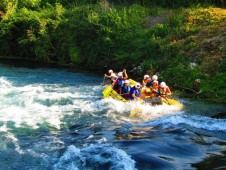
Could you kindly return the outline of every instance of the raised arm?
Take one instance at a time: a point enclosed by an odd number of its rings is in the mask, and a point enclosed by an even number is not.
[[[126,70],[127,69],[123,69],[123,73],[124,73],[126,79],[128,79],[128,76]]]

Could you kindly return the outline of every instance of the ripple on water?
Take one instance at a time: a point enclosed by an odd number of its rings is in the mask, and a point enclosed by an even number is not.
[[[54,169],[107,169],[112,169],[135,170],[135,162],[124,151],[116,148],[112,146],[104,144],[97,144],[95,145],[91,145],[88,147],[80,149],[77,148],[72,145],[68,147],[68,148],[64,154],[60,157],[58,162],[54,164]]]

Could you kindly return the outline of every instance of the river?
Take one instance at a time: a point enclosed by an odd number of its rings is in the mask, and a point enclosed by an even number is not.
[[[103,77],[87,71],[53,68],[36,67],[16,64],[8,63],[0,63],[0,170],[19,170],[23,169],[36,170],[48,170],[52,169],[57,170],[131,170],[137,169],[141,170],[198,169],[226,169],[226,120],[211,118],[214,113],[226,112],[226,106],[222,104],[216,104],[179,98],[177,99],[184,104],[184,108],[180,110],[174,106],[152,106],[141,104],[139,117],[133,118],[128,117],[132,107],[131,103],[124,103],[110,99],[102,99],[101,91],[104,89],[100,86]]]

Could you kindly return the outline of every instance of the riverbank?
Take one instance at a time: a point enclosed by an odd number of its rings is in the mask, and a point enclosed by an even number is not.
[[[98,3],[69,4],[65,3],[33,4],[33,7],[26,4],[21,5],[6,3],[0,6],[1,25],[0,30],[0,55],[11,56],[18,56],[18,58],[26,58],[44,63],[57,64],[73,67],[81,66],[87,69],[98,70],[98,72],[104,72],[111,68],[116,71],[125,68],[133,75],[137,77],[141,77],[147,72],[151,74],[158,72],[160,73],[159,78],[165,81],[171,86],[186,91],[204,99],[226,102],[226,93],[225,89],[226,75],[226,51],[225,47],[226,37],[225,33],[226,25],[226,10],[223,8],[216,8],[207,5],[203,6],[199,4],[187,6],[182,4],[176,8],[169,7],[165,8],[164,4],[158,4],[159,6],[150,7],[150,4],[140,4],[136,3],[124,4],[117,4],[106,1],[102,1]],[[133,68],[135,68],[142,68],[139,70]]]

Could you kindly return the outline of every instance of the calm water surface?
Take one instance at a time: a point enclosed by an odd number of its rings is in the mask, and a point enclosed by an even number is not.
[[[132,170],[137,169],[141,170],[198,169],[226,169],[226,120],[210,118],[216,113],[226,112],[226,106],[224,105],[192,101],[185,99],[178,99],[186,106],[181,112],[177,107],[171,106],[160,106],[138,105],[139,109],[139,117],[133,119],[128,116],[132,107],[131,103],[123,103],[109,99],[102,99],[100,82],[102,82],[102,77],[83,71],[70,71],[65,69],[43,68],[30,68],[20,67],[10,64],[0,64],[0,170],[7,170],[16,169],[45,170],[55,169],[58,170],[104,170],[108,169],[115,170]]]

